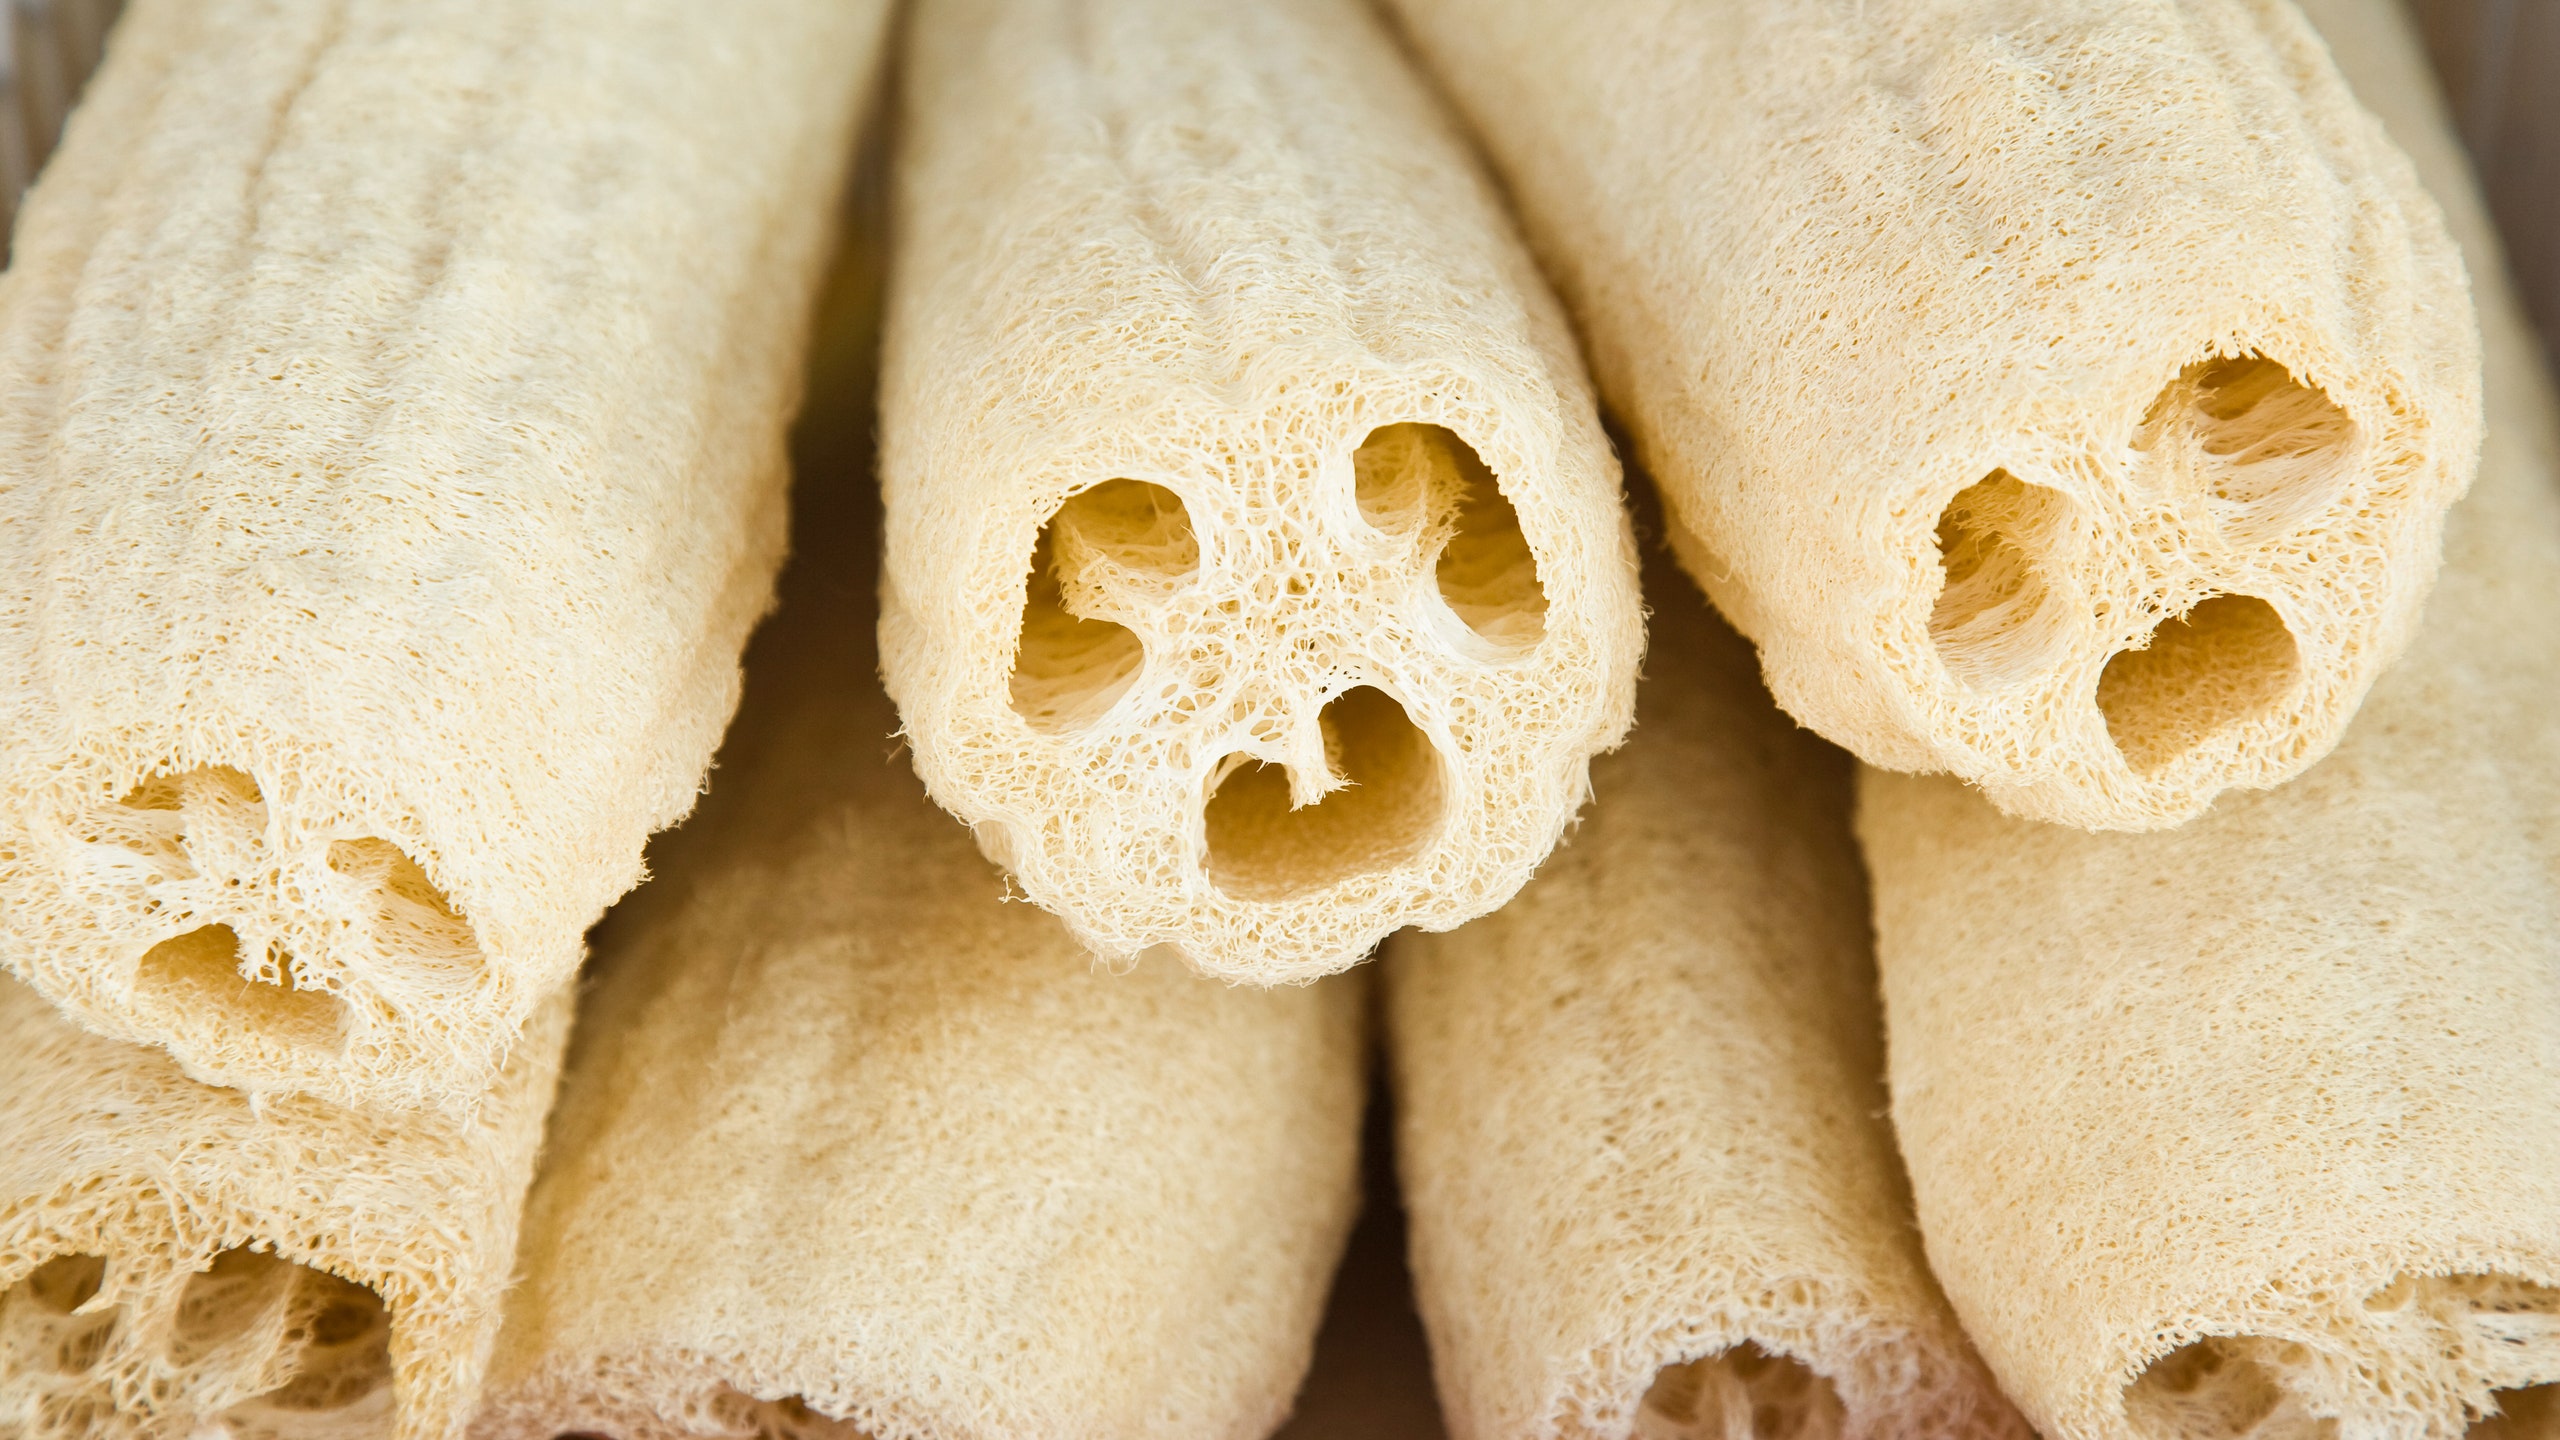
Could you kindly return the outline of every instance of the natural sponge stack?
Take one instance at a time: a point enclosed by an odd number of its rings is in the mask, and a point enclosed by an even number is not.
[[[2409,635],[2437,563],[2441,515],[2471,478],[2478,437],[2477,339],[2457,252],[2402,156],[2354,100],[2301,15],[2283,0],[1656,0],[1596,7],[1559,0],[1394,0],[1419,46],[1475,122],[1584,327],[1602,383],[1663,487],[1690,570],[1759,649],[1780,704],[1879,767],[1957,773],[2013,814],[2089,827],[2160,828],[2194,817],[2225,787],[2272,787],[2322,756]]]
[[[21,219],[0,310],[0,774],[0,961],[89,1027],[169,1049],[200,1079],[375,1105],[469,1107],[536,1006],[576,968],[584,928],[638,877],[645,835],[687,810],[736,693],[736,655],[767,594],[782,540],[782,441],[830,212],[886,6],[814,0],[430,0],[138,0]]]
[[[498,1330],[520,1214],[570,1019],[565,994],[540,1009],[472,1121],[429,1115],[388,1121],[299,1096],[265,1102],[188,1080],[167,1055],[83,1032],[27,988],[0,977],[0,1320],[0,1432],[22,1440],[227,1435],[239,1440],[438,1439],[460,1435]]]
[[[1951,781],[1870,775],[1859,821],[1875,876],[1895,1115],[1935,1270],[2006,1388],[2047,1436],[2191,1440],[2246,1436],[2455,1437],[2490,1409],[2551,1417],[2560,1370],[2560,734],[2548,714],[2560,682],[2560,446],[2550,388],[2485,243],[2472,251],[2483,282],[2490,418],[2479,484],[2448,527],[2446,571],[2411,655],[2380,684],[2338,753],[2283,792],[2234,799],[2176,835],[2101,838],[2007,820]],[[2486,235],[2416,52],[2389,0],[2326,0],[2315,8],[2344,68],[2390,117],[2469,236]]]
[[[1553,844],[1583,793],[1587,758],[1623,731],[1642,637],[1617,474],[1564,323],[1461,143],[1365,7],[1351,0],[1220,6],[1177,0],[932,0],[915,11],[883,396],[884,483],[890,523],[882,632],[884,668],[926,783],[1030,893],[1107,955],[1172,941],[1205,971],[1266,982],[1338,970],[1400,925],[1446,928],[1506,900]]]
[[[1883,1109],[1865,894],[1848,828],[1848,759],[1787,723],[1758,684],[1749,650],[1674,577],[1665,576],[1634,738],[1594,766],[1595,803],[1571,839],[1509,908],[1446,935],[1395,939],[1385,968],[1402,1166],[1419,1294],[1452,1433],[1484,1440],[1560,1437],[1743,1440],[2028,1438],[1968,1347],[1923,1264]]]

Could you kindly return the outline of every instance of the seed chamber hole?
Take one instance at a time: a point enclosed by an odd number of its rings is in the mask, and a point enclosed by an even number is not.
[[[1116,478],[1070,496],[1041,530],[1031,558],[1029,583],[1010,683],[1011,704],[1036,731],[1052,734],[1073,733],[1100,718],[1138,678],[1145,654],[1137,634],[1115,619],[1160,604],[1197,570],[1200,551],[1186,506],[1170,489],[1148,482]]]
[[[1288,769],[1241,756],[1229,757],[1205,807],[1208,873],[1222,894],[1254,902],[1287,900],[1355,876],[1391,869],[1421,851],[1438,828],[1446,805],[1442,764],[1430,740],[1390,695],[1365,685],[1338,695],[1319,716],[1329,768],[1342,785],[1312,804],[1292,809]]]
[[[77,1377],[93,1369],[112,1340],[122,1318],[120,1310],[111,1307],[87,1314],[78,1314],[101,1290],[106,1270],[103,1256],[63,1255],[45,1261],[0,1297],[0,1384],[15,1381],[43,1388],[45,1377]]]
[[[1534,555],[1514,506],[1474,449],[1450,430],[1436,425],[1401,422],[1375,430],[1354,453],[1355,494],[1363,518],[1385,534],[1414,537],[1432,559],[1440,598],[1469,630],[1505,655],[1531,650],[1544,636],[1548,600]]]
[[[225,1027],[251,1032],[293,1047],[334,1048],[344,1035],[347,1017],[342,1000],[325,990],[303,988],[294,956],[271,944],[253,968],[244,966],[239,935],[229,925],[216,924],[199,927],[154,945],[142,955],[136,974],[136,987],[171,1009],[217,1016]]]
[[[2071,503],[2058,492],[2021,481],[2004,470],[1997,470],[1957,494],[1942,512],[1935,531],[1943,580],[1929,620],[1929,632],[1944,665],[1959,682],[1978,690],[1996,690],[2028,679],[2050,667],[2068,636],[2067,608],[2048,575],[2048,558],[2063,540],[2070,522]]]
[[[2205,359],[2185,367],[2153,403],[2139,446],[2151,450],[2173,431],[2190,438],[2207,501],[2227,536],[2241,544],[2263,543],[2284,533],[2331,505],[2347,483],[2356,428],[2350,417],[2326,393],[2297,379],[2287,367],[2260,354]]]
[[[279,1384],[227,1411],[226,1418],[258,1431],[260,1417],[344,1412],[359,1406],[387,1404],[390,1375],[390,1318],[380,1298],[370,1289],[265,1252],[239,1247],[219,1254],[207,1270],[188,1278],[168,1343],[171,1363],[209,1373],[282,1375]]]
[[[2201,745],[2221,731],[2268,711],[2293,689],[2301,667],[2296,643],[2276,610],[2264,600],[2244,595],[2217,595],[2155,628],[2146,647],[2120,652],[2107,663],[2098,685],[2098,704],[2114,743],[2136,773],[2152,772]]]
[[[2180,1347],[2154,1361],[2122,1392],[2126,1416],[2140,1432],[2164,1440],[2321,1440],[2335,1433],[2336,1420],[2312,1416],[2278,1379],[2287,1346],[2260,1336],[2208,1337]]]
[[[1644,1396],[1633,1435],[1639,1440],[1836,1440],[1845,1429],[1845,1409],[1831,1383],[1794,1358],[1767,1351],[1748,1340],[1716,1354],[1664,1367]]]

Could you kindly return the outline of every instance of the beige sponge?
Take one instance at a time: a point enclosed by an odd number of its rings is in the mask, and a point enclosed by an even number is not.
[[[829,216],[887,5],[878,0],[136,0],[22,217],[0,300],[0,868],[0,962],[97,1031],[169,1048],[198,1079],[381,1106],[472,1103],[536,1006],[576,968],[584,929],[638,877],[645,835],[687,810],[737,692],[737,656],[781,553],[783,439]]]
[[[2288,0],[1394,0],[1417,42],[1479,128],[1587,335],[1602,384],[1664,488],[1687,565],[1760,652],[1781,705],[1877,766],[1959,774],[2012,814],[2096,828],[2160,828],[2194,817],[2224,788],[2275,786],[2328,752],[2378,673],[2403,649],[2438,561],[2441,514],[2471,479],[2478,438],[2478,344],[2462,268],[2441,217]]]
[[[805,430],[802,555],[750,660],[747,697],[707,802],[657,853],[661,876],[609,919],[526,1226],[525,1265],[476,1435],[493,1440],[589,1432],[630,1440],[690,1437],[1255,1440],[1277,1426],[1308,1360],[1329,1274],[1352,1215],[1365,1037],[1362,976],[1271,992],[1225,987],[1158,955],[1113,975],[1037,908],[1006,902],[1004,881],[928,798],[889,738],[897,720],[872,671],[870,566],[877,526],[840,524],[851,486],[824,483],[861,423]]]
[[[1936,1271],[2003,1385],[2051,1440],[2420,1440],[2550,1433],[2560,1378],[2560,726],[2560,445],[2550,387],[2516,312],[2412,40],[2390,0],[2320,0],[2312,8],[2360,91],[2386,110],[2469,239],[2484,298],[2489,422],[2479,484],[2448,526],[2446,570],[2411,654],[2382,681],[2336,754],[2281,793],[2235,798],[2174,836],[2096,837],[2008,820],[1951,781],[1869,775],[1860,820],[1875,876],[1896,1119]]]
[[[1106,955],[1171,941],[1206,972],[1259,981],[1302,979],[1349,965],[1398,926],[1446,927],[1498,906],[1545,856],[1585,792],[1587,758],[1623,732],[1642,635],[1618,476],[1564,322],[1459,138],[1360,0],[1217,5],[1185,0],[927,0],[914,12],[883,400],[888,559],[882,628],[884,669],[927,784],[1029,892]]]
[[[1509,908],[1444,936],[1398,936],[1386,963],[1388,1029],[1417,1282],[1446,1411],[1460,1440],[1889,1440],[2029,1440],[2024,1425],[1993,1388],[1924,1267],[1883,1109],[1865,890],[1848,830],[1848,758],[1787,723],[1758,682],[1749,648],[1669,574],[1655,592],[1654,646],[1630,744],[1594,765],[1595,804],[1566,844]]]
[[[0,977],[0,1319],[0,1432],[17,1440],[375,1440],[437,1440],[460,1435],[499,1326],[521,1209],[570,1018],[565,994],[541,1006],[473,1120],[457,1123],[432,1114],[389,1121],[300,1096],[259,1101],[187,1079],[165,1053],[101,1038],[70,1023],[28,988]]]

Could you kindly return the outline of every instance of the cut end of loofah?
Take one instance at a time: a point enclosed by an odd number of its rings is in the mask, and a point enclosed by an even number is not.
[[[1794,1358],[1768,1351],[1748,1340],[1711,1356],[1665,1367],[1645,1394],[1633,1432],[1634,1440],[1842,1440],[1847,1412],[1831,1383]]]
[[[239,1247],[219,1253],[205,1271],[127,1287],[103,1256],[65,1255],[46,1261],[0,1297],[0,1394],[10,1433],[31,1440],[89,1440],[98,1436],[159,1434],[142,1416],[199,1416],[236,1440],[369,1440],[393,1428],[389,1317],[374,1291],[264,1252]]]

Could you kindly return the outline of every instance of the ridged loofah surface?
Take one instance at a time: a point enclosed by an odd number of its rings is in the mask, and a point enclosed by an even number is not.
[[[0,977],[0,1328],[0,1433],[18,1440],[447,1440],[460,1435],[500,1325],[501,1298],[512,1277],[518,1221],[570,1022],[568,996],[557,996],[537,1012],[474,1119],[462,1124],[432,1114],[389,1121],[300,1096],[256,1101],[187,1079],[167,1055],[83,1032],[26,987]]]
[[[1420,48],[1479,129],[1583,328],[1602,385],[1668,497],[1686,564],[1761,652],[1767,680],[1786,709],[1879,767],[1958,774],[2012,814],[2092,828],[2155,829],[2190,820],[2222,790],[2278,785],[2329,751],[2375,679],[2405,646],[2438,563],[2442,514],[2472,478],[2479,435],[2478,342],[2461,263],[2438,212],[2288,0],[1626,0],[1394,0]]]
[[[21,221],[0,304],[0,696],[0,961],[96,1030],[170,1048],[199,1079],[377,1106],[469,1105],[530,1014],[578,965],[583,930],[638,877],[644,837],[687,810],[737,694],[736,658],[782,549],[782,442],[829,210],[884,7],[809,0],[137,0]]]
[[[2550,714],[2560,672],[2560,417],[2406,24],[2389,0],[2320,0],[2311,6],[2360,92],[2378,103],[2446,201],[2482,281],[2490,417],[2479,483],[2448,525],[2446,568],[2410,656],[2383,680],[2335,755],[2280,793],[2232,799],[2177,835],[2101,838],[2008,820],[1951,781],[1868,775],[1859,822],[1876,878],[1895,1113],[1935,1271],[2007,1389],[2051,1440],[2422,1440],[2550,1434],[2560,1358],[2560,738]]]
[[[1365,7],[1347,0],[1223,6],[1182,0],[934,0],[916,10],[882,408],[889,537],[882,656],[922,775],[1028,892],[1106,955],[1172,942],[1206,972],[1255,981],[1301,980],[1352,964],[1400,925],[1444,928],[1499,905],[1543,858],[1586,791],[1586,759],[1624,731],[1642,634],[1617,472],[1562,318],[1461,141]]]
[[[1652,591],[1654,640],[1632,739],[1593,767],[1595,803],[1542,872],[1507,909],[1443,936],[1399,936],[1386,959],[1387,1008],[1417,1285],[1445,1411],[1459,1440],[2030,1440],[1969,1349],[1922,1261],[1883,1108],[1865,889],[1848,829],[1848,759],[1787,722],[1761,688],[1750,651],[1666,565]]]
[[[872,435],[860,245],[845,257],[801,435],[796,548],[781,610],[750,651],[746,698],[701,811],[652,851],[661,879],[622,906],[599,932],[597,971],[527,1222],[524,1266],[476,1440],[548,1440],[567,1431],[636,1440],[750,1436],[765,1440],[1075,1437],[1255,1440],[1278,1426],[1308,1361],[1329,1277],[1351,1219],[1365,1054],[1365,976],[1272,993],[1222,986],[1157,955],[1118,975],[1077,946],[1054,917],[1006,899],[1004,880],[930,801],[891,738],[898,718],[872,674],[877,496],[861,478]]]

